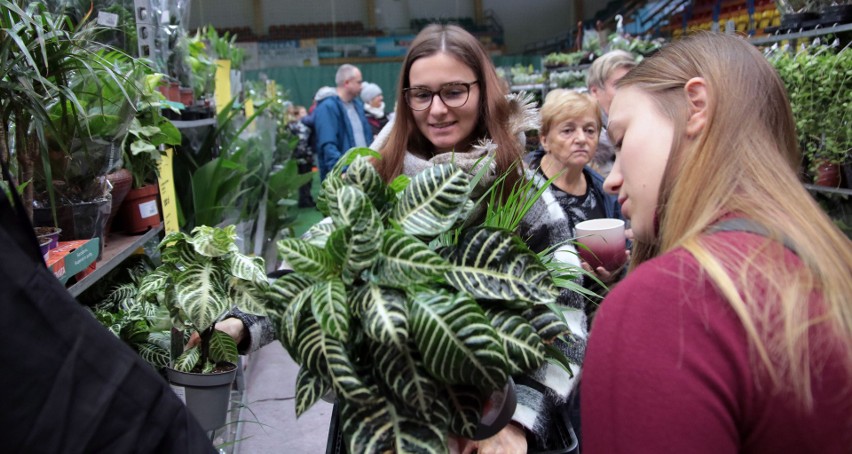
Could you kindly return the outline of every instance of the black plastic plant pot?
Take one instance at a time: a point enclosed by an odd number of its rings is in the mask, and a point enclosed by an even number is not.
[[[515,411],[517,402],[515,391],[514,382],[510,376],[503,390],[496,391],[490,396],[486,411],[484,411],[473,438],[473,440],[481,440],[489,438],[495,435],[509,423]]]
[[[67,241],[96,238],[100,238],[98,256],[99,261],[102,256],[104,240],[104,231],[111,208],[111,197],[107,196],[93,201],[76,203],[68,205],[61,205],[56,207],[57,225],[60,229],[59,241]],[[53,226],[53,215],[50,208],[34,208],[34,225],[39,226]]]
[[[166,368],[168,378],[172,388],[185,404],[205,431],[213,431],[225,425],[231,393],[231,385],[235,378],[238,369],[234,366],[231,370],[224,372],[205,374],[180,372],[171,368]]]

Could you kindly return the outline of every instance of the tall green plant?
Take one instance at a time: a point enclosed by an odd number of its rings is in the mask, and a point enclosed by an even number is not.
[[[369,161],[362,153],[375,157],[375,153],[365,149],[349,153],[326,178],[316,206],[332,220],[312,227],[305,239],[286,239],[279,242],[279,250],[294,272],[273,282],[268,293],[271,315],[279,327],[279,339],[301,368],[297,378],[296,411],[299,416],[330,389],[334,391],[341,406],[342,432],[350,452],[446,452],[448,433],[473,438],[488,394],[505,386],[509,376],[534,370],[547,360],[568,368],[565,358],[554,353],[550,345],[557,337],[570,334],[559,313],[550,307],[558,294],[548,267],[509,230],[486,226],[463,227],[454,244],[444,245],[434,239],[464,224],[470,209],[470,178],[452,163],[434,167],[387,186]],[[348,165],[345,176],[340,171]]]

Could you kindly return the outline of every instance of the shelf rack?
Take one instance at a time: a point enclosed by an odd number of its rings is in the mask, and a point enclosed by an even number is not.
[[[852,23],[847,24],[842,24],[834,26],[790,33],[779,34],[749,39],[750,44],[760,45],[773,43],[784,40],[796,40],[802,38],[808,38],[821,36],[829,34],[839,33],[852,31]]]
[[[143,245],[149,240],[160,233],[163,229],[163,225],[162,223],[140,235],[126,235],[119,233],[112,233],[109,237],[108,241],[103,250],[102,258],[97,263],[96,270],[67,289],[75,298],[117,266],[128,257],[137,249]]]

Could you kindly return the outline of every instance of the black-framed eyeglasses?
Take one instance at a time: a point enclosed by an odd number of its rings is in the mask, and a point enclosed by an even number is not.
[[[436,92],[424,87],[411,87],[403,90],[405,101],[412,110],[421,111],[428,109],[431,105],[435,95],[437,94],[445,105],[452,108],[456,108],[464,106],[468,100],[470,93],[470,87],[479,81],[468,82],[458,82],[445,84]]]

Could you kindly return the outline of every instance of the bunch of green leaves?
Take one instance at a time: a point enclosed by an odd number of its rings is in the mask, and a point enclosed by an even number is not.
[[[162,109],[167,108],[175,110],[169,103],[164,102],[165,98],[157,88],[165,75],[158,73],[154,73],[149,71],[137,81],[137,86],[141,94],[136,115],[131,122],[128,130],[129,138],[124,148],[125,167],[133,174],[133,187],[138,188],[150,183],[154,183],[158,175],[158,166],[163,153],[160,149],[160,145],[180,145],[182,138],[180,131],[162,113]]]
[[[108,295],[93,308],[94,315],[103,326],[139,353],[141,357],[153,367],[158,370],[168,365],[170,342],[170,321],[169,314],[165,307],[143,300],[139,296],[139,285],[143,276],[153,270],[146,261],[138,261],[128,272],[129,280],[114,286]]]
[[[839,51],[833,46],[818,45],[803,49],[795,54],[787,52],[776,52],[770,56],[770,60],[776,69],[786,88],[796,124],[797,134],[805,157],[809,160],[812,170],[822,162],[841,164],[849,162],[852,149],[852,52],[847,47]]]
[[[218,33],[212,26],[208,25],[199,32],[205,36],[208,43],[218,59],[229,60],[231,63],[231,69],[240,70],[245,59],[245,49],[236,46],[237,35],[232,35],[226,31],[221,37]]]
[[[216,63],[208,53],[208,49],[204,37],[199,30],[193,37],[184,37],[186,46],[186,55],[185,59],[190,72],[188,79],[196,99],[200,99],[213,93],[215,83]]]
[[[174,361],[173,367],[178,371],[209,373],[220,362],[236,362],[238,355],[237,345],[229,335],[215,329],[214,325],[235,307],[246,313],[265,315],[261,299],[267,291],[267,280],[263,258],[245,256],[239,252],[236,243],[236,228],[232,225],[222,229],[205,226],[196,227],[190,235],[180,232],[168,234],[159,245],[163,264],[144,276],[138,286],[138,298],[143,301],[160,304],[168,309],[173,325],[181,331],[188,328],[197,331],[200,337],[200,345],[190,348]]]
[[[484,401],[492,391],[503,388],[509,376],[533,370],[548,360],[568,369],[564,356],[553,354],[552,341],[570,332],[559,313],[550,308],[558,293],[548,268],[511,230],[495,225],[510,226],[515,216],[484,225],[464,227],[475,202],[470,200],[471,178],[453,164],[440,165],[386,185],[368,159],[379,156],[369,149],[350,150],[325,179],[316,207],[331,220],[312,227],[303,239],[283,239],[278,244],[281,255],[294,271],[272,283],[267,295],[269,314],[278,327],[280,341],[301,367],[297,378],[296,411],[299,416],[328,391],[334,391],[341,406],[342,433],[350,452],[446,452],[448,433],[471,438],[477,429]],[[524,196],[514,201],[521,212],[528,205]],[[448,244],[435,239],[448,235],[456,239]]]
[[[555,52],[547,55],[542,59],[542,64],[548,67],[556,67],[571,66],[579,64],[586,55],[586,52],[577,52],[567,53]]]

